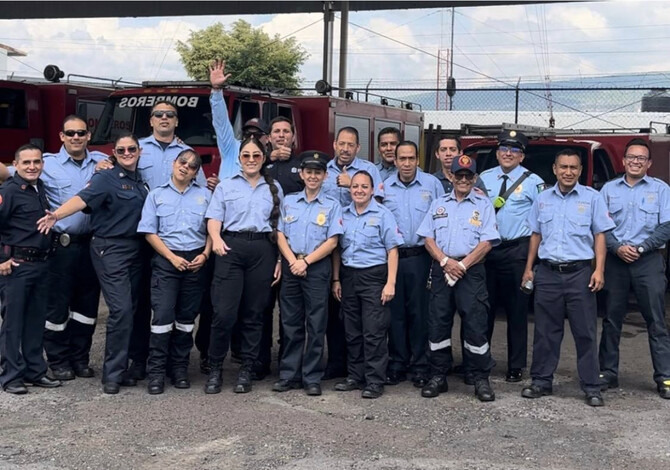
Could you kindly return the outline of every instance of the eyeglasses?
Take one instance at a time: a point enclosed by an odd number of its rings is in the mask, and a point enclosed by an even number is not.
[[[522,148],[517,147],[503,146],[499,146],[498,149],[500,152],[505,153],[509,152],[513,154],[519,154],[523,152]]]
[[[197,170],[200,166],[198,164],[189,160],[188,157],[179,157],[178,156],[177,161],[179,165],[187,165],[189,169],[193,170]]]
[[[153,117],[160,118],[166,117],[171,119],[176,117],[177,113],[173,111],[153,111],[152,114]]]
[[[649,159],[649,157],[642,155],[625,155],[624,158],[627,161],[631,162],[635,162],[646,163]]]
[[[87,135],[89,131],[87,130],[82,129],[80,130],[66,130],[62,133],[68,137],[73,137],[76,135],[80,137],[83,137]]]
[[[466,180],[470,181],[474,179],[475,175],[473,173],[467,172],[465,173],[458,173],[454,174],[454,179],[457,180]]]
[[[126,152],[133,154],[137,152],[139,147],[135,146],[130,146],[128,147],[118,147],[113,150],[115,154],[120,156],[125,155]]]
[[[255,159],[259,159],[259,160],[263,158],[263,155],[261,154],[242,154],[239,156],[243,159],[248,160]]]

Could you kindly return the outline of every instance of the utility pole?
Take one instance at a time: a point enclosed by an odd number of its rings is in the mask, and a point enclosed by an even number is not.
[[[332,65],[333,43],[333,26],[334,20],[333,5],[333,1],[324,1],[324,29],[323,52],[323,80],[332,85]]]

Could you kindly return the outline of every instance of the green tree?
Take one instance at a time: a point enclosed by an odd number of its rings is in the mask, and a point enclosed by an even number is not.
[[[208,80],[209,74],[208,66],[213,59],[222,58],[226,63],[226,71],[232,74],[229,83],[236,85],[251,87],[298,88],[301,80],[298,76],[299,69],[308,57],[307,53],[293,38],[281,39],[279,35],[272,37],[258,28],[254,28],[248,23],[242,20],[237,20],[227,32],[222,23],[217,23],[200,31],[191,31],[189,39],[184,42],[178,41],[176,49],[189,76],[196,80]]]

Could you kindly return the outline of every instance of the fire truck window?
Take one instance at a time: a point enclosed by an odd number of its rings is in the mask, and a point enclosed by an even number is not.
[[[293,122],[293,117],[292,108],[288,106],[278,106],[277,111],[277,115],[280,116],[287,118]]]
[[[335,117],[335,133],[336,135],[338,130],[344,127],[352,127],[358,130],[359,136],[360,151],[359,151],[358,156],[363,159],[370,160],[371,155],[370,152],[370,118],[366,118],[336,114]]]
[[[604,149],[597,149],[594,151],[593,164],[593,182],[592,182],[594,189],[600,190],[606,182],[614,177],[615,173],[609,157],[607,153]]]
[[[411,141],[417,144],[417,147],[420,143],[420,139],[421,131],[420,126],[411,124],[406,124],[405,127],[404,139]]]
[[[28,128],[25,91],[21,90],[0,90],[0,128]]]

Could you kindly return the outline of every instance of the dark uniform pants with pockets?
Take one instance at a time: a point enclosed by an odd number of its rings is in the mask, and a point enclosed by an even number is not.
[[[229,348],[232,329],[239,316],[241,337],[240,357],[244,368],[251,368],[258,357],[263,327],[263,314],[270,300],[270,290],[277,258],[277,248],[267,239],[247,240],[224,235],[224,240],[231,249],[225,256],[217,256],[211,291],[213,308],[213,315],[209,351],[210,364],[218,367],[224,360]]]
[[[444,376],[452,366],[451,343],[451,332],[456,311],[461,315],[463,338],[463,360],[476,378],[487,378],[494,365],[487,337],[488,299],[484,264],[480,263],[470,267],[465,275],[453,287],[449,287],[445,281],[443,270],[435,260],[433,263],[428,325],[429,331],[429,358],[432,376]]]
[[[323,374],[323,366],[322,362],[328,313],[327,306],[331,273],[331,261],[329,256],[309,266],[306,277],[299,277],[291,274],[287,261],[283,261],[282,283],[280,293],[281,320],[283,328],[283,352],[280,362],[279,379],[302,381],[304,384],[319,383]]]
[[[47,286],[46,282],[47,262],[20,262],[19,266],[13,267],[10,275],[0,277],[0,295],[1,311],[3,320],[0,330],[0,384],[4,388],[13,382],[25,379],[30,381],[40,379],[46,374],[47,366],[43,356],[43,334],[46,315]]]
[[[490,305],[488,320],[488,339],[490,343],[493,334],[497,305],[502,306],[507,318],[507,347],[508,369],[524,369],[527,364],[527,355],[528,331],[527,322],[529,295],[522,292],[520,288],[528,252],[528,240],[521,240],[517,245],[498,247],[494,248],[488,253],[485,265]]]
[[[46,325],[44,335],[44,347],[49,365],[54,369],[88,365],[91,345],[98,314],[100,287],[91,261],[90,242],[84,240],[80,242],[73,242],[65,248],[58,242],[48,262],[48,272],[47,277],[48,295]]]
[[[152,260],[151,296],[153,312],[151,327],[148,367],[148,375],[153,378],[162,378],[165,374],[169,356],[171,369],[185,374],[188,368],[190,352],[193,346],[193,331],[195,319],[198,313],[205,285],[206,271],[204,267],[195,272],[189,270],[179,271],[163,256],[155,254]],[[190,261],[203,252],[203,248],[190,251],[174,251],[176,255]]]
[[[561,344],[564,333],[564,323],[567,316],[575,343],[577,355],[577,368],[582,389],[586,392],[599,391],[599,371],[597,357],[597,325],[596,296],[588,287],[592,271],[589,265],[575,271],[563,273],[553,270],[541,262],[537,268],[534,282],[535,288],[534,313],[535,323],[533,349],[533,358],[531,368],[532,383],[547,388],[552,387],[553,377],[559,361]]]
[[[390,309],[389,304],[381,305],[381,298],[382,291],[387,279],[387,264],[362,269],[348,268],[343,265],[340,273],[342,285],[342,300],[341,304],[347,348],[347,361],[348,377],[360,382],[368,384],[385,384],[388,361],[387,333],[390,322]]]
[[[618,376],[619,354],[619,344],[623,322],[627,309],[629,291],[632,287],[641,313],[647,325],[649,344],[654,372],[654,380],[658,383],[670,379],[670,338],[665,318],[665,296],[666,284],[664,259],[660,251],[643,256],[633,263],[627,264],[617,256],[609,254],[606,261],[605,286],[607,316],[603,322],[599,359],[601,373],[613,378]]]
[[[425,286],[429,274],[431,259],[427,252],[419,255],[399,259],[398,271],[395,296],[390,303],[391,317],[389,332],[389,371],[403,373],[409,371],[416,373],[428,373],[427,349],[428,345],[428,307],[429,293]]]
[[[128,366],[128,353],[133,325],[133,319],[137,304],[143,260],[140,255],[140,239],[114,238],[102,238],[94,236],[91,241],[91,257],[109,313],[107,321],[106,334],[105,354],[103,367],[102,382],[121,383],[124,373]]]

